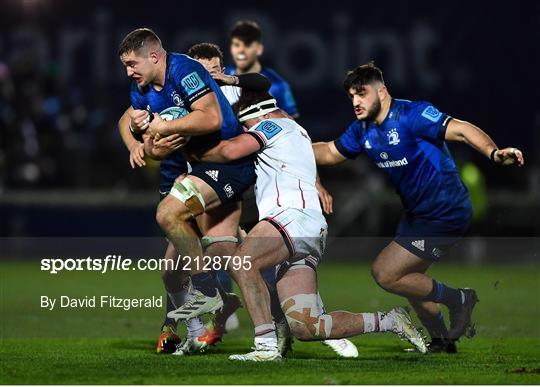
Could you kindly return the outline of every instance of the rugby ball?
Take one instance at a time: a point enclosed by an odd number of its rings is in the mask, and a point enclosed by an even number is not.
[[[171,107],[167,108],[161,112],[159,114],[162,119],[166,121],[170,121],[176,119],[186,116],[189,113],[185,108],[176,106],[175,107]],[[184,146],[188,143],[191,137],[192,136],[185,136],[185,141]]]
[[[185,116],[190,113],[184,108],[182,107],[178,107],[174,106],[176,107],[171,107],[166,109],[159,113],[160,116],[163,120],[168,121],[180,118]]]

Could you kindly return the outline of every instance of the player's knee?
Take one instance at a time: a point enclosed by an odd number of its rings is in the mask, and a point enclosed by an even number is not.
[[[240,285],[249,282],[253,281],[254,276],[256,273],[253,269],[252,267],[248,269],[243,267],[234,267],[234,265],[230,265],[229,268],[228,272],[235,281],[236,282]]]
[[[316,339],[315,335],[310,331],[305,323],[292,320],[293,321],[289,321],[289,325],[291,332],[295,338],[296,338],[301,341],[311,341],[315,339]]]
[[[332,316],[325,314],[321,314],[318,305],[317,294],[298,294],[289,298],[282,302],[281,307],[284,313],[292,333],[297,339],[305,341],[325,339],[329,337],[332,327]]]
[[[378,285],[384,289],[389,291],[394,288],[396,282],[396,278],[394,274],[378,265],[374,264],[371,269],[371,273],[374,279]]]
[[[180,209],[175,209],[163,202],[158,208],[156,212],[156,220],[158,224],[162,230],[169,230],[176,223],[180,221],[187,221],[191,218],[191,214],[187,211],[183,211]]]

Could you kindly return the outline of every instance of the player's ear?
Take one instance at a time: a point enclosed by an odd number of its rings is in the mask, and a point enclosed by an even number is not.
[[[152,62],[152,63],[156,64],[159,60],[159,56],[157,52],[153,51],[149,53],[149,57]]]
[[[257,56],[261,56],[263,54],[264,50],[264,45],[261,43],[260,43],[257,50]]]
[[[388,91],[385,85],[383,84],[381,84],[379,88],[378,86],[377,92],[379,97],[379,99],[383,100],[387,97],[388,93]]]

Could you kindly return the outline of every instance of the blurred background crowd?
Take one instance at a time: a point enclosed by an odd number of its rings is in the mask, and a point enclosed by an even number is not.
[[[495,4],[487,2],[427,2],[337,3],[330,9],[277,2],[247,3],[207,1],[204,5],[175,2],[73,2],[61,0],[2,0],[0,21],[0,236],[81,235],[156,234],[153,216],[157,197],[158,165],[132,171],[117,129],[117,120],[129,104],[129,81],[115,51],[122,37],[132,29],[145,26],[156,30],[168,51],[185,52],[192,44],[204,41],[218,43],[224,51],[227,64],[231,64],[229,49],[231,28],[238,19],[256,20],[262,28],[265,50],[260,62],[273,68],[290,83],[300,114],[299,122],[305,126],[314,141],[335,139],[355,118],[341,83],[347,70],[373,59],[383,71],[392,97],[429,101],[449,115],[473,122],[490,134],[499,146],[516,146],[523,150],[527,165],[522,169],[497,167],[465,145],[451,145],[451,150],[473,197],[477,220],[474,230],[478,235],[537,236],[540,230],[540,156],[540,97],[539,88],[540,6],[535,3]],[[320,170],[323,182],[335,197],[336,214],[329,219],[333,235],[392,235],[400,214],[399,202],[382,173],[362,156],[356,161],[337,168]],[[141,225],[141,216],[149,221]]]

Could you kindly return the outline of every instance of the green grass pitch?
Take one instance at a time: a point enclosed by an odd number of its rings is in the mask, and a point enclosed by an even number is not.
[[[137,309],[129,311],[107,309],[63,310],[46,311],[39,308],[39,297],[65,295],[77,296],[92,295],[140,296],[161,295],[162,287],[157,272],[120,272],[103,275],[93,272],[72,272],[53,275],[39,271],[39,262],[2,262],[0,266],[1,330],[0,353],[0,383],[5,384],[450,384],[540,384],[540,266],[472,266],[439,264],[430,273],[451,285],[476,287],[480,300],[476,310],[477,335],[473,340],[463,339],[459,344],[459,353],[454,355],[443,354],[425,355],[403,352],[409,346],[391,334],[370,334],[352,339],[359,348],[359,359],[338,359],[330,349],[317,342],[305,343],[295,341],[292,353],[282,363],[244,364],[227,361],[228,354],[248,351],[252,343],[252,328],[244,309],[240,313],[241,329],[232,332],[217,346],[204,355],[177,357],[155,354],[155,343],[163,312],[158,309]],[[322,296],[328,310],[345,309],[358,312],[381,310],[404,304],[404,300],[380,290],[370,276],[368,264],[334,264],[325,262],[320,268],[319,279]]]

